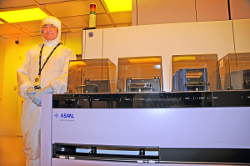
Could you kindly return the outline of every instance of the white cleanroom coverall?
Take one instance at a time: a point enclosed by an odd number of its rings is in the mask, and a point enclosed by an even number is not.
[[[31,98],[27,94],[27,90],[34,85],[35,78],[38,74],[39,66],[39,57],[42,44],[39,44],[27,52],[22,65],[17,71],[17,77],[19,89],[18,92],[20,96],[24,98],[22,113],[21,125],[23,136],[23,140],[24,152],[26,156],[26,166],[40,166],[40,144],[41,122],[41,107],[33,103]],[[66,92],[67,87],[68,65],[70,60],[75,60],[76,56],[74,52],[70,49],[63,45],[59,45],[55,50],[44,67],[41,73],[41,81],[40,85],[42,89],[47,86],[51,86],[54,94]],[[61,36],[61,30],[60,21],[52,17],[48,17],[42,21],[42,25],[47,24],[54,24],[58,29],[58,35],[56,39],[51,41],[47,41],[43,38],[45,44],[42,53],[41,64],[43,65],[49,55],[56,45],[60,42],[60,37],[58,40],[58,36]]]

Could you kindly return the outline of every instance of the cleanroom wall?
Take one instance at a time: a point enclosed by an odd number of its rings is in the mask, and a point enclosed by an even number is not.
[[[36,37],[27,37],[19,38],[19,44],[15,43],[16,38],[5,39],[6,41],[4,45],[4,41],[0,40],[0,47],[2,47],[2,43],[5,48],[5,52],[1,58],[1,63],[4,65],[1,65],[0,69],[3,76],[1,81],[2,91],[2,97],[1,95],[2,100],[0,101],[2,104],[0,108],[0,135],[5,135],[9,136],[22,135],[20,126],[21,122],[21,116],[22,104],[23,98],[19,97],[17,87],[17,69],[21,64],[23,59],[26,54],[26,51],[30,49],[36,45],[42,43],[42,39],[41,35]],[[76,54],[81,54],[82,50],[82,32],[78,33],[63,33],[61,42],[68,47],[73,49]],[[2,56],[2,48],[0,52]],[[2,58],[4,60],[2,63]]]
[[[5,46],[5,42],[7,40],[1,37],[0,38],[0,120],[2,116],[2,101],[3,85],[3,70],[4,60]],[[1,124],[0,126],[0,131],[1,129]]]
[[[14,90],[16,87],[16,71],[19,61],[19,56],[20,49],[19,45],[16,45],[15,42],[16,39],[11,40],[7,39],[6,38],[5,49],[3,71],[3,86],[2,103],[0,124],[1,128],[0,133],[2,135],[14,135],[16,131],[16,122],[17,102],[17,92],[18,91]],[[21,47],[21,42],[20,45]]]
[[[239,53],[240,52],[250,52],[250,19],[240,19],[236,20],[233,20],[232,25],[234,31],[235,47],[235,52]],[[250,1],[249,2],[250,4]]]
[[[194,22],[213,21],[230,20],[230,17],[232,20],[239,19],[245,19],[250,18],[250,0],[184,0],[132,0],[132,25],[141,25],[156,24],[167,23],[190,22]]]

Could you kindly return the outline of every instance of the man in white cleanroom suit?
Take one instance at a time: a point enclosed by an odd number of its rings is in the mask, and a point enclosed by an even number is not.
[[[43,37],[43,43],[36,46],[30,50],[28,50],[24,59],[24,63],[22,65],[17,71],[17,77],[19,89],[18,94],[24,98],[22,114],[21,125],[23,136],[23,140],[24,152],[26,156],[26,166],[40,166],[40,144],[41,122],[41,114],[42,94],[47,93],[54,93],[52,94],[62,93],[66,92],[67,87],[68,65],[70,60],[75,60],[76,56],[74,52],[70,49],[60,44],[61,32],[61,21],[54,17],[50,16],[43,19],[40,30]]]

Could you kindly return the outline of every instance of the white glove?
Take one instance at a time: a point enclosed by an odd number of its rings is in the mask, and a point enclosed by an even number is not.
[[[31,87],[27,89],[26,93],[31,100],[34,96],[36,92],[33,88],[34,87]]]
[[[47,86],[47,87],[40,89],[35,90],[35,94],[32,100],[32,102],[38,106],[41,106],[42,104],[42,95],[45,94],[53,93],[53,88],[51,86]]]

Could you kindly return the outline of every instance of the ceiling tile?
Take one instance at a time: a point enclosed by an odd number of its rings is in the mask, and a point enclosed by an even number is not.
[[[82,17],[85,22],[86,22],[88,28],[89,22],[89,15],[85,15],[83,16]]]
[[[31,36],[41,36],[41,33],[39,32],[33,32],[35,33],[30,33]]]
[[[104,13],[105,11],[104,9],[98,0],[93,0],[89,1],[78,1],[63,3],[55,5],[46,5],[45,9],[53,15],[57,17],[65,17],[76,16],[80,16],[84,15],[89,14],[89,4],[92,3],[96,3],[97,7],[97,13]]]
[[[13,34],[14,36],[19,37],[30,37],[31,35],[24,33],[20,33],[22,34]]]
[[[40,4],[52,3],[59,2],[67,2],[67,0],[35,0]]]
[[[121,12],[117,13],[110,13],[111,16],[116,24],[125,23],[131,23],[132,21],[132,12]]]
[[[82,32],[83,30],[83,28],[74,28],[69,30],[72,32]]]
[[[13,35],[0,35],[4,38],[15,38],[15,36]]]
[[[103,25],[107,25],[112,24],[112,23],[107,14],[99,14],[101,15],[97,15],[96,18],[97,24],[96,22],[97,26]]]
[[[17,28],[16,28],[10,24],[4,24],[0,25],[0,35],[6,34],[4,35],[18,33],[22,33],[22,31]]]
[[[0,8],[2,9],[3,8],[7,8],[8,6],[4,3],[0,1]]]
[[[39,32],[41,24],[41,21],[29,21],[31,22],[26,22],[18,23],[18,25],[26,29],[30,32]]]
[[[109,25],[103,25],[97,26],[97,29],[106,28],[113,28],[115,27],[111,24]]]
[[[32,6],[36,6],[36,3],[34,1],[30,0],[0,0],[5,3],[11,7],[19,7]]]
[[[35,32],[39,32],[40,30],[41,24],[41,20],[39,21],[34,21],[26,22],[18,23],[19,26],[23,28],[28,30],[28,31],[32,33]],[[63,25],[61,25],[61,29],[65,29],[67,28]]]
[[[62,23],[61,27],[62,31],[64,29],[67,29],[67,27],[65,27]]]
[[[69,32],[71,30],[67,29],[63,29],[61,30],[62,34],[64,32]]]
[[[21,30],[23,32],[21,33],[25,33],[29,34],[31,32],[29,31],[18,24],[10,24],[16,28]]]
[[[123,24],[125,23],[117,24],[116,23],[116,27],[123,27],[132,26],[132,21],[131,23],[127,23]]]
[[[74,17],[64,18],[60,18],[61,22],[68,28],[81,28],[88,27],[88,23],[82,18],[84,17],[79,16],[81,17]]]

